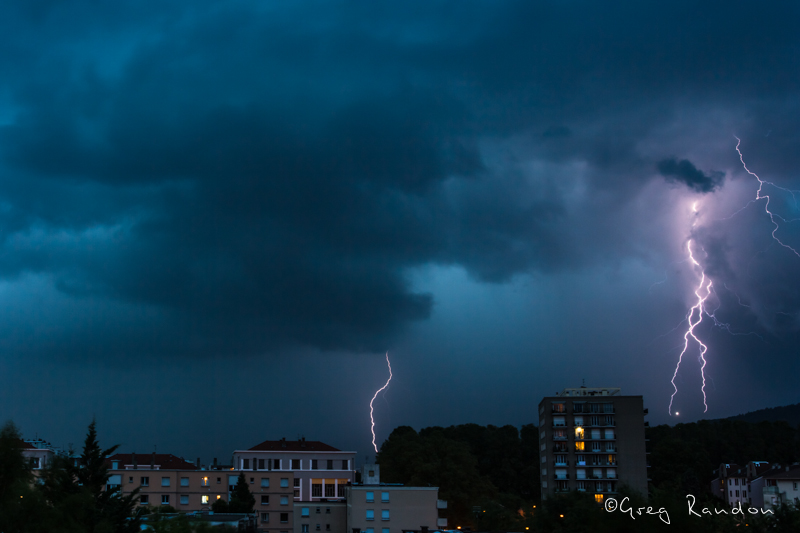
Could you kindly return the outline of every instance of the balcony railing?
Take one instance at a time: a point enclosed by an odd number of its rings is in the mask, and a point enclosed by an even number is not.
[[[569,474],[555,474],[554,472],[553,477],[556,480],[568,480],[569,478]]]

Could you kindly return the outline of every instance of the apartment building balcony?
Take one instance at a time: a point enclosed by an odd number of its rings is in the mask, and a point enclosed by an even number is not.
[[[558,480],[566,480],[570,479],[569,476],[569,474],[562,474],[554,473],[553,475],[553,479]]]
[[[773,494],[778,495],[782,493],[778,491],[779,487],[775,486],[770,486],[768,487],[763,487],[763,494]]]
[[[569,465],[569,461],[567,460],[562,461],[556,460],[555,462],[555,466],[567,466]]]

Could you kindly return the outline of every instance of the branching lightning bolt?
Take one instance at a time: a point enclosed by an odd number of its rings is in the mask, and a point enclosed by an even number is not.
[[[387,351],[386,358],[389,371],[389,377],[385,385],[376,391],[370,403],[371,433],[372,431],[372,443],[376,453],[379,451],[376,444],[376,437],[374,429],[375,425],[374,418],[374,414],[373,403],[379,393],[387,388],[392,378],[392,373],[391,366]]]
[[[712,281],[709,279],[707,283],[705,273],[701,266],[694,258],[691,246],[692,240],[690,239],[687,243],[689,258],[694,265],[701,268],[701,277],[700,282],[694,292],[697,297],[697,303],[690,308],[686,318],[688,327],[684,335],[684,345],[679,357],[671,383],[673,384],[674,391],[671,396],[668,410],[670,415],[672,415],[672,407],[674,398],[678,391],[675,381],[682,361],[683,356],[687,351],[689,347],[690,337],[700,346],[700,352],[702,384],[701,389],[703,395],[704,413],[708,409],[705,389],[706,381],[704,371],[706,364],[705,354],[707,350],[707,346],[695,335],[694,328],[702,322],[703,313],[707,313],[704,308],[704,304],[712,292]],[[695,310],[698,318],[694,322]],[[705,291],[705,295],[701,296],[701,291]]]
[[[787,220],[769,210],[770,199],[770,195],[762,195],[762,189],[765,183],[792,195],[796,206],[797,204],[797,199],[795,195],[796,191],[789,190],[762,179],[755,173],[750,171],[743,160],[743,155],[739,148],[742,141],[736,136],[737,141],[736,150],[739,155],[740,160],[746,172],[754,177],[758,180],[759,184],[756,194],[756,198],[749,203],[763,199],[766,199],[765,207],[765,211],[769,216],[774,228],[771,234],[774,240],[783,247],[793,252],[796,256],[800,257],[800,253],[797,250],[781,241],[776,235],[776,231],[780,228],[775,219],[777,218],[783,222],[792,222]]]

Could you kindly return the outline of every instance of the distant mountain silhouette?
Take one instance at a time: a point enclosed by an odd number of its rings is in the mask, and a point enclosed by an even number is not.
[[[765,421],[787,421],[791,426],[796,427],[800,422],[800,403],[791,405],[763,409],[734,416],[728,418],[728,420],[739,420],[754,423]]]

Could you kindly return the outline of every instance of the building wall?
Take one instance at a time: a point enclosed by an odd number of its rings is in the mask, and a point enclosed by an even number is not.
[[[295,482],[294,491],[294,501],[300,501],[319,502],[343,499],[344,489],[339,489],[339,485],[343,486],[353,482],[354,478],[353,468],[355,457],[355,452],[315,452],[293,451],[261,451],[247,450],[234,452],[233,458],[235,467],[242,470],[258,470],[262,467],[268,471],[285,471],[293,473]],[[320,495],[314,495],[314,484],[320,485]],[[297,461],[299,468],[292,468],[292,461]],[[332,468],[328,469],[328,461],[332,461]],[[275,461],[279,461],[277,469]],[[316,468],[313,467],[316,460]]]
[[[314,533],[318,531],[333,533],[347,533],[346,518],[347,505],[343,502],[340,501],[336,502],[294,502],[294,533]]]
[[[359,485],[349,487],[347,503],[347,532],[358,529],[363,533],[372,529],[374,533],[401,533],[405,530],[419,530],[423,527],[428,527],[432,531],[437,529],[438,514],[438,487],[408,487],[385,485]],[[373,511],[373,519],[369,520],[366,515],[368,510]],[[383,501],[382,493],[388,493],[388,501]],[[384,519],[383,511],[389,511],[389,519]],[[372,501],[368,501],[367,493],[373,493]]]
[[[647,494],[647,465],[645,441],[643,400],[641,396],[617,396],[618,389],[566,389],[562,394],[544,398],[539,405],[540,478],[543,498],[558,492],[578,490],[596,494],[599,502],[609,493],[615,494],[623,484],[643,494]]]
[[[114,486],[118,480],[123,494],[129,494],[135,489],[139,488],[139,505],[155,507],[168,504],[181,512],[209,510],[214,502],[220,498],[229,501],[231,485],[235,485],[240,471],[226,470],[152,470],[146,468],[109,470],[110,475],[109,484]],[[245,477],[256,500],[254,510],[258,513],[260,531],[291,531],[293,522],[293,477],[291,472],[258,472],[246,471]],[[284,514],[287,522],[280,522]],[[147,484],[142,484],[147,477]]]

